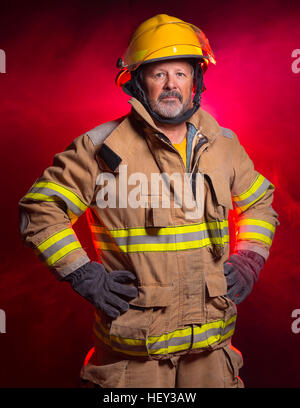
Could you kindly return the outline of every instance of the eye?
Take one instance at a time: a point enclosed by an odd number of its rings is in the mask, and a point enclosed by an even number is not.
[[[165,73],[161,72],[156,73],[154,76],[156,79],[161,79],[165,78]]]
[[[181,78],[186,76],[184,72],[177,72],[177,76],[181,77]]]

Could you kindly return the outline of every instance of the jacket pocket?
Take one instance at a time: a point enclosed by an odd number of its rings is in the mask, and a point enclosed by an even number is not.
[[[172,224],[171,215],[171,201],[169,201],[161,195],[156,195],[152,196],[150,195],[145,196],[146,197],[147,203],[147,208],[145,208],[145,227],[155,227],[159,228],[166,227]]]
[[[242,354],[229,343],[222,349],[224,354],[224,370],[225,388],[244,388],[243,383],[238,376],[240,368],[243,366],[243,359]]]
[[[229,182],[222,174],[220,170],[216,170],[206,175],[208,178],[212,197],[212,209],[209,205],[207,209],[210,216],[213,218],[217,217],[221,221],[228,218],[229,209],[233,209],[231,193],[230,189]]]
[[[172,286],[145,286],[139,287],[139,296],[129,302],[129,307],[128,311],[112,321],[109,330],[109,341],[111,346],[117,351],[130,355],[149,356],[147,340],[148,336],[152,334],[152,324],[160,335],[165,331],[167,324],[167,315],[163,312],[168,305],[170,305],[172,296]]]
[[[172,292],[172,286],[139,286],[139,295],[134,299],[129,302],[130,305],[148,308],[159,307],[165,307],[170,305]]]
[[[216,320],[225,319],[226,311],[231,307],[230,300],[225,296],[227,291],[227,286],[225,276],[224,278],[219,274],[210,274],[205,278],[206,284],[206,300],[205,304],[206,312],[206,318],[207,322]]]
[[[120,360],[122,361],[115,362],[111,364],[97,365],[90,363],[82,367],[80,375],[81,378],[86,381],[90,381],[93,383],[98,385],[103,388],[123,388],[125,383],[125,378],[128,360]]]
[[[232,335],[234,330],[237,311],[235,303],[226,296],[227,290],[226,278],[225,278],[224,274],[218,273],[211,273],[205,277],[206,285],[206,300],[205,304],[206,320],[208,322],[220,320],[224,321],[223,331],[220,335],[224,336],[228,334],[229,338]]]

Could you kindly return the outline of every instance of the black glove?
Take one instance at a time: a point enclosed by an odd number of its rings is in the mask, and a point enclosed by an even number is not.
[[[248,250],[239,250],[228,259],[224,264],[224,273],[226,278],[228,290],[226,295],[237,304],[240,304],[250,293],[254,284],[257,280],[260,272],[264,265],[265,259],[256,252]]]
[[[138,294],[138,288],[124,284],[136,279],[136,276],[132,272],[126,271],[113,271],[109,273],[106,271],[102,264],[95,262],[91,262],[84,265],[65,277],[64,280],[70,283],[73,289],[82,296],[93,304],[97,308],[103,311],[108,317],[115,318],[129,309],[129,303],[123,299],[123,295],[126,298],[135,298]]]

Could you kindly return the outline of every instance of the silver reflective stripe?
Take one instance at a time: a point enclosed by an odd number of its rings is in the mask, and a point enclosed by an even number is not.
[[[136,345],[136,344],[133,346],[129,344],[118,342],[113,340],[113,337],[111,337],[104,332],[97,322],[95,322],[94,325],[94,329],[103,336],[103,340],[106,339],[106,344],[109,344],[115,348],[117,348],[124,351],[132,351],[132,350],[134,346],[134,351],[147,353],[146,343],[144,340],[144,344],[140,345]]]
[[[254,203],[268,188],[271,183],[266,179],[264,179],[264,180],[257,190],[250,195],[250,196],[243,200],[239,200],[239,201],[234,199],[234,203],[239,207],[241,207]]]
[[[94,241],[97,247],[101,247],[104,250],[114,250],[119,249],[126,252],[145,251],[182,250],[216,244],[222,245],[229,242],[229,234],[228,221],[224,221],[217,224],[216,222],[191,225],[172,226],[160,228],[156,227],[136,228],[116,230],[109,230],[104,227],[100,227],[91,223],[90,226],[93,233]]]
[[[233,135],[231,130],[223,127],[221,127],[221,130],[224,137],[228,138],[233,139]]]
[[[168,340],[159,340],[153,343],[148,343],[148,350],[168,349],[168,348],[177,346],[178,347],[182,345],[187,345],[187,350],[191,344],[192,337],[191,333],[186,336],[180,337],[175,337]]]
[[[274,233],[269,229],[265,228],[261,226],[249,225],[240,225],[238,229],[238,233],[253,232],[262,234],[270,238],[271,239],[273,239]]]
[[[178,329],[168,333],[163,334],[159,336],[151,336],[146,339],[137,339],[121,337],[109,334],[109,329],[102,326],[99,316],[96,315],[96,320],[94,326],[94,331],[97,337],[106,344],[115,350],[126,354],[137,355],[166,355],[170,353],[175,353],[183,350],[203,348],[204,349],[213,344],[219,343],[223,341],[227,338],[233,335],[236,319],[236,315],[231,317],[227,322],[221,320],[207,323],[202,325],[190,325],[182,329]]]
[[[71,235],[66,236],[58,241],[54,243],[49,247],[43,251],[40,255],[43,259],[47,259],[58,251],[63,248],[69,244],[73,242],[77,242],[77,239],[75,235],[73,234],[69,234]]]
[[[115,242],[120,246],[124,245],[139,244],[159,244],[185,242],[201,240],[211,237],[219,237],[218,230],[214,230],[205,230],[201,231],[191,232],[180,234],[155,235],[134,236],[122,237],[115,237]],[[228,228],[224,227],[222,231],[223,235],[228,235]]]
[[[190,327],[190,333],[185,336],[176,337],[172,337],[168,340],[163,339],[152,342],[148,342],[148,349],[153,351],[158,350],[164,349],[169,350],[178,347],[181,351],[185,345],[184,349],[189,349],[191,345],[191,342],[193,342],[193,348],[197,348],[197,343],[203,342],[204,344],[207,340],[207,345],[210,344],[209,339],[213,337],[220,339],[211,342],[214,343],[220,340],[224,336],[234,330],[235,324],[235,320],[227,325],[224,330],[222,326],[217,327],[209,328],[207,330],[197,334],[197,328],[201,330],[201,326],[193,328],[193,333]]]
[[[72,201],[63,194],[61,192],[51,189],[47,187],[33,187],[30,191],[30,193],[34,193],[41,194],[45,195],[49,197],[54,197],[56,196],[62,199],[70,210],[79,217],[83,212],[79,207],[75,205]]]
[[[94,145],[97,146],[103,143],[105,140],[113,131],[122,121],[125,118],[120,118],[113,121],[107,122],[96,127],[88,131],[87,134]]]

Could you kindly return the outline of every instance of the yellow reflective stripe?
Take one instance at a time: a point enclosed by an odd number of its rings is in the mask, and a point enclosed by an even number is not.
[[[254,225],[263,227],[273,232],[274,234],[275,230],[275,226],[270,223],[269,222],[257,219],[244,218],[246,219],[239,220],[236,225],[238,226],[245,225]]]
[[[52,245],[63,238],[70,235],[75,235],[73,230],[71,228],[67,228],[55,234],[54,234],[49,237],[39,245],[38,245],[37,249],[41,252],[43,252]]]
[[[48,196],[44,194],[38,193],[30,193],[30,192],[26,194],[24,198],[30,199],[28,198],[31,198],[40,201],[58,201],[58,198],[53,196]]]
[[[258,240],[268,244],[269,245],[273,244],[272,243],[272,241],[270,238],[263,234],[254,232],[245,232],[241,233],[238,233],[237,235],[237,239],[240,240]]]
[[[229,235],[226,229],[228,226],[228,220],[216,221],[205,223],[183,225],[168,227],[130,228],[126,229],[110,230],[102,226],[90,225],[92,232],[106,235],[111,241],[106,241],[105,239],[95,238],[94,241],[94,245],[101,250],[114,251],[120,251],[128,253],[133,252],[141,252],[145,251],[149,252],[164,251],[177,251],[202,247],[204,247],[212,244],[217,245],[223,245],[229,242]],[[160,237],[169,236],[179,236],[180,234],[184,235],[190,233],[198,233],[202,231],[210,231],[212,230],[221,230],[221,234],[218,236],[210,236],[199,239],[184,240],[180,241],[177,239],[173,242],[159,242]],[[122,243],[112,242],[112,239],[136,237],[148,237],[150,236],[158,238],[158,242],[153,243]]]
[[[151,350],[149,350],[149,354],[153,355],[158,354],[162,354],[175,353],[175,352],[188,349],[191,343],[190,340],[189,342],[179,345],[174,346],[170,346],[163,348]]]
[[[106,338],[94,327],[93,330],[94,334],[104,343],[109,346],[112,350],[125,354],[133,356],[148,356],[148,355],[147,351],[143,352],[137,351],[126,350],[116,347],[110,343],[110,341]]]
[[[237,214],[239,214],[243,212],[253,205],[253,204],[259,200],[266,194],[266,189],[263,193],[254,200],[251,202],[243,206],[237,207],[235,210]]]
[[[158,342],[165,341],[169,342],[171,339],[175,338],[177,339],[181,337],[191,336],[193,328],[189,327],[185,329],[180,329],[170,333],[166,333],[160,336],[156,336],[148,337],[147,344],[154,344]],[[172,353],[183,350],[188,349],[191,343],[192,342],[188,341],[187,342],[177,345],[165,347],[158,349],[150,350],[150,354],[163,354]],[[223,321],[216,321],[218,322],[207,323],[200,327],[194,327],[194,335],[203,333],[207,332],[210,328],[219,328],[224,326]],[[193,348],[204,347],[214,342],[213,339],[211,343],[208,342],[208,339],[207,339],[193,344]],[[216,336],[211,336],[209,339],[217,338],[217,341],[220,337],[220,334]]]
[[[154,233],[159,236],[164,235],[175,235],[183,233],[202,231],[210,229],[214,229],[220,224],[223,228],[228,226],[228,220],[224,220],[222,221],[215,221],[204,223],[206,222],[196,224],[180,225],[174,225],[176,226],[157,228],[159,227],[137,228],[119,229],[113,230],[109,230],[105,227],[91,225],[92,231],[99,233],[104,233],[109,232],[110,235],[115,238],[133,236],[140,236],[152,234]]]
[[[95,319],[98,324],[106,335],[109,335],[109,329],[102,325],[101,319],[97,312],[95,310]]]
[[[110,338],[116,342],[120,344],[124,344],[134,346],[141,346],[145,345],[145,341],[144,340],[128,338],[122,338],[114,335],[110,335]]]
[[[235,195],[232,197],[234,201],[241,201],[247,198],[257,191],[257,190],[265,180],[265,177],[260,174],[259,174],[252,184],[249,189],[248,189],[243,193],[239,195]]]
[[[162,341],[170,341],[171,339],[176,337],[177,338],[184,337],[190,335],[191,335],[191,327],[189,327],[182,329],[178,329],[172,332],[166,333],[161,334],[163,335],[155,336],[149,336],[147,340],[147,344],[149,343],[151,344]]]
[[[60,193],[70,200],[70,201],[84,212],[87,209],[88,205],[83,202],[77,194],[71,191],[64,187],[53,182],[47,181],[40,181],[35,184],[34,184],[32,188],[49,188]],[[27,198],[33,198],[41,200],[43,195],[45,194],[33,193],[29,193],[24,197]],[[46,195],[46,197],[48,197],[49,198],[50,197]],[[51,200],[46,200],[49,201]]]
[[[222,336],[220,335],[213,335],[211,336],[207,339],[203,341],[193,343],[193,349],[196,348],[201,348],[206,347],[215,343],[217,343],[223,341],[228,338],[232,336],[234,332],[234,328],[229,331],[229,332]]]
[[[234,334],[235,328],[232,329],[221,337],[220,342],[221,342],[232,336]]]
[[[225,322],[224,328],[225,328],[230,324],[236,321],[237,317],[237,315],[235,315],[233,316]]]
[[[120,248],[114,243],[112,242],[98,241],[94,241],[94,245],[97,249],[109,251],[114,251],[121,252]]]
[[[109,329],[105,328],[101,322],[100,316],[96,313],[95,314],[95,319],[97,323],[101,329],[106,335],[110,336],[111,339],[118,343],[122,344],[126,344],[134,346],[146,345],[144,340],[128,338],[122,338],[114,335],[110,335],[109,333]]]
[[[81,248],[81,244],[77,241],[75,242],[73,242],[67,245],[58,251],[46,260],[46,264],[49,266],[51,266],[57,262],[60,259],[65,256],[69,253],[76,249]]]
[[[100,249],[110,251],[121,251],[129,253],[132,252],[141,252],[145,251],[149,252],[170,251],[176,251],[188,249],[193,249],[207,246],[213,243],[213,244],[222,245],[222,243],[229,243],[229,235],[224,235],[223,239],[219,237],[206,238],[202,240],[182,242],[170,243],[146,244],[133,244],[123,245],[117,246],[116,244],[102,241],[95,241],[95,246]]]
[[[188,335],[191,339],[192,331],[195,336],[199,334],[204,334],[213,329],[219,329],[221,330],[219,334],[213,334],[206,339],[193,343],[193,348],[202,348],[207,347],[212,344],[220,342],[232,336],[234,332],[234,328],[223,335],[220,334],[224,331],[224,329],[235,321],[237,316],[233,316],[227,321],[220,320],[207,323],[201,326],[192,328],[190,326],[186,328],[174,330],[173,332],[163,334],[159,336],[150,336],[145,340],[120,337],[109,334],[109,330],[102,325],[100,317],[96,313],[96,322],[105,335],[97,330],[96,326],[94,326],[94,331],[97,337],[113,349],[122,353],[131,355],[166,354],[188,349],[190,346],[190,340],[183,343],[172,346],[170,345],[157,349],[153,349],[149,346],[162,342],[162,343],[169,342],[173,339],[178,339],[188,337]],[[132,349],[136,346],[144,346],[147,348],[148,352],[127,349],[116,347],[111,341],[124,346],[132,347]]]
[[[47,266],[51,266],[53,265],[69,253],[77,249],[82,248],[80,243],[77,239],[75,234],[72,228],[67,228],[54,234],[49,237],[39,245],[37,246],[36,251],[37,254],[42,256],[43,259]],[[61,240],[69,236],[74,236],[75,240],[66,244],[65,243],[63,247],[59,246]],[[48,248],[49,250],[47,254]],[[57,245],[57,247],[54,246]]]
[[[192,249],[206,246],[212,244],[210,243],[221,244],[223,240],[219,237],[215,237],[211,238],[206,238],[202,240],[182,242],[169,243],[149,244],[136,244],[122,245],[118,247],[125,252],[148,251],[175,251],[188,249]],[[228,238],[229,240],[229,235]]]

